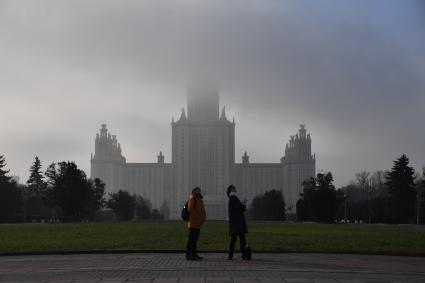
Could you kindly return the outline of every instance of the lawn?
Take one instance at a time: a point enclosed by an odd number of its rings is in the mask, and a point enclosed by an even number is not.
[[[102,250],[113,251],[123,251],[136,250],[143,251],[164,250],[175,251],[184,249],[187,231],[183,221],[153,222],[141,222],[76,223],[54,224],[8,224],[0,225],[0,254],[35,252],[90,251]],[[254,252],[322,252],[384,254],[413,255],[425,256],[425,227],[386,225],[298,224],[275,222],[249,222],[249,232],[247,238]],[[205,251],[221,251],[226,249],[228,240],[227,233],[227,223],[223,221],[213,221],[206,223],[201,232],[199,249]]]

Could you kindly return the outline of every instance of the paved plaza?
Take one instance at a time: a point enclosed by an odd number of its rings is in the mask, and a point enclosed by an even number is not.
[[[204,261],[185,261],[183,254],[163,254],[135,253],[131,254],[93,254],[59,255],[15,256],[0,256],[0,282],[107,282],[111,283],[128,282],[183,282],[192,283],[203,282],[207,283],[254,282],[272,283],[277,282],[308,283],[323,282],[357,283],[400,282],[425,282],[425,258],[411,257],[331,254],[255,254],[253,261],[244,261],[238,258],[232,261],[228,261],[225,254],[219,253],[211,253],[203,254]]]

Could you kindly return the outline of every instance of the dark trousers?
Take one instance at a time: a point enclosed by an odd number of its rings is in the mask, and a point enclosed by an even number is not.
[[[238,235],[239,236],[240,244],[240,249],[241,251],[243,256],[245,255],[246,251],[246,241],[244,232],[239,234],[232,234],[231,236],[229,248],[229,258],[233,258],[233,255]]]
[[[186,247],[186,256],[191,256],[196,254],[197,252],[197,242],[199,238],[200,230],[201,229],[189,228],[189,236]]]

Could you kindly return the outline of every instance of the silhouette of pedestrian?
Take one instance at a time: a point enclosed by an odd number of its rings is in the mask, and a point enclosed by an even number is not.
[[[186,260],[203,260],[197,253],[197,242],[199,238],[201,228],[206,219],[206,215],[203,201],[203,197],[201,193],[201,188],[197,187],[193,189],[188,201],[189,221],[188,220],[189,235],[186,247]]]
[[[247,255],[245,234],[248,233],[247,226],[244,214],[246,207],[247,199],[241,202],[237,194],[235,186],[231,185],[227,189],[227,195],[229,199],[228,207],[229,219],[229,227],[230,241],[228,259],[232,261],[237,237],[239,237],[240,243],[240,247],[242,254],[242,259],[249,259],[249,256]]]

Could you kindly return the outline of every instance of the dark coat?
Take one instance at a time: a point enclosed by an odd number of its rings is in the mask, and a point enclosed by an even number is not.
[[[229,229],[230,235],[235,234],[244,234],[248,232],[245,218],[244,213],[246,209],[246,205],[242,204],[238,197],[234,195],[233,195],[229,197],[228,213],[229,211]]]

